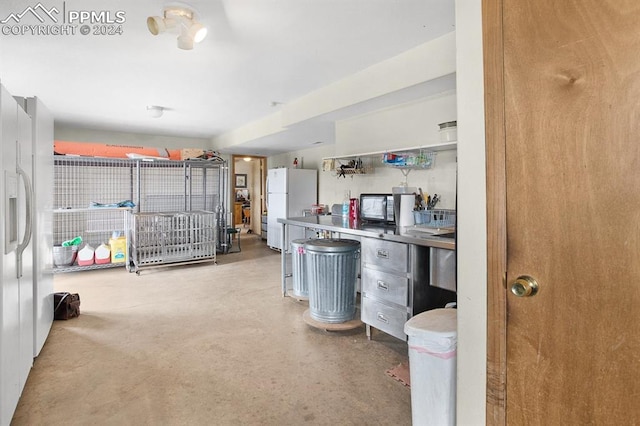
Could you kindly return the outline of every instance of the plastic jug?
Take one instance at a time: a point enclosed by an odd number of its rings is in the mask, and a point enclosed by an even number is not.
[[[79,266],[88,266],[94,264],[94,248],[87,244],[78,252],[77,258]]]
[[[103,243],[101,245],[97,247],[94,254],[95,262],[97,264],[103,264],[110,263],[111,260],[110,247]]]

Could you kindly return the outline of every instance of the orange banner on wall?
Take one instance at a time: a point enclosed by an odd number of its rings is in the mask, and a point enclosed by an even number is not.
[[[163,158],[173,160],[182,160],[181,149],[169,150],[165,148],[144,147],[138,146],[120,145],[86,142],[75,142],[54,140],[54,153],[60,155],[75,155],[93,157],[130,158],[127,154],[132,154],[139,157],[142,156],[146,157]]]

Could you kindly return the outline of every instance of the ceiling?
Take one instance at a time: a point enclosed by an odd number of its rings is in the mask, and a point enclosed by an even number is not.
[[[162,14],[163,6],[176,3],[153,0],[40,0],[30,1],[3,0],[0,4],[0,22],[39,4],[59,21],[71,11],[107,12],[112,20],[120,10],[125,22],[105,29],[121,29],[122,34],[104,35],[88,34],[51,35],[32,35],[25,26],[38,24],[50,28],[55,24],[47,16],[41,24],[31,12],[0,25],[0,79],[11,93],[22,96],[38,95],[53,113],[57,124],[72,127],[172,136],[211,138],[274,113],[283,105],[304,95],[449,32],[454,29],[453,0],[192,0],[188,2],[210,34],[191,51],[177,49],[176,35],[167,33],[154,36],[146,29],[147,16]],[[262,140],[272,149],[260,152],[248,145],[236,153],[284,152],[292,148],[285,140]],[[292,129],[292,134],[317,134],[317,139],[330,138],[323,126]],[[146,105],[157,105],[168,108],[161,118],[152,118],[147,114]],[[18,28],[27,34],[8,34]]]

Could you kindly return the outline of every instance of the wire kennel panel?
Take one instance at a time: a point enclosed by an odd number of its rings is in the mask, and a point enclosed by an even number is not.
[[[190,171],[189,178],[189,208],[193,210],[202,210],[216,212],[216,221],[217,249],[226,252],[227,242],[227,224],[225,204],[225,200],[227,199],[228,169],[225,162],[188,162]]]
[[[53,229],[53,239],[54,245],[58,245],[77,236],[81,236],[84,243],[88,244],[95,248],[102,243],[107,243],[115,231],[122,236],[126,228],[125,219],[125,213],[131,209],[125,208],[97,208],[93,209],[71,209],[57,210],[54,216]]]
[[[199,210],[214,211],[221,204],[222,184],[222,174],[224,170],[222,163],[210,163],[198,161],[175,162],[162,161],[158,162],[141,162],[138,176],[139,212],[163,212]]]
[[[218,164],[202,164],[190,162],[188,170],[188,184],[189,200],[188,210],[196,210],[215,211],[221,204],[221,194],[223,194],[222,183],[222,165]]]
[[[116,159],[55,156],[54,161],[54,209],[81,209],[91,207],[92,203],[111,204],[134,199],[132,175],[136,164],[127,159]]]
[[[140,162],[138,174],[138,211],[143,212],[170,212],[187,210],[186,171],[186,164],[183,162],[156,161],[152,162]]]
[[[63,242],[81,236],[83,241],[80,247],[87,245],[96,248],[103,243],[107,243],[114,232],[122,233],[126,230],[125,217],[128,208],[108,207],[92,207],[96,205],[115,206],[119,203],[133,198],[133,187],[131,177],[136,164],[126,159],[116,159],[54,156],[54,186],[52,232],[54,245],[59,245]],[[124,263],[108,263],[99,265],[55,267],[54,272],[67,272],[81,270],[124,266]]]
[[[131,257],[135,273],[141,267],[166,264],[183,263],[190,263],[209,260],[216,261],[216,248],[217,242],[215,213],[205,211],[195,211],[196,212],[150,213],[134,213],[130,215],[130,226]]]

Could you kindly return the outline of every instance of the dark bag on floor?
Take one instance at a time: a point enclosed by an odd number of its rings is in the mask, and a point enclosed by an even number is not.
[[[66,292],[61,292],[57,293],[54,293],[54,320],[65,320],[80,316],[80,298],[79,294],[73,294]]]

